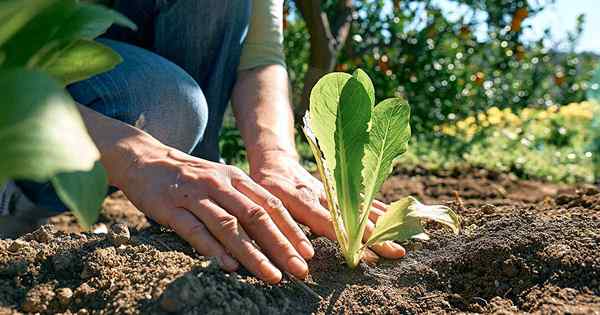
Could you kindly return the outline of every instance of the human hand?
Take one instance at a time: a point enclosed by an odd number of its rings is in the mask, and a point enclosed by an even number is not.
[[[287,271],[299,278],[305,278],[309,269],[304,259],[309,259],[315,254],[311,244],[285,208],[281,201],[237,168],[193,157],[160,144],[153,143],[145,147],[144,151],[128,169],[120,187],[131,201],[149,217],[161,224],[171,228],[203,255],[217,257],[222,268],[229,271],[237,270],[240,263],[259,278],[270,283],[278,283],[282,277],[281,270]]]
[[[327,205],[327,201],[323,184],[303,168],[295,155],[279,151],[267,151],[261,155],[261,159],[252,161],[250,165],[250,176],[257,182],[281,200],[286,208],[297,221],[310,227],[313,232],[336,241],[333,225]],[[374,252],[386,258],[396,259],[406,255],[403,247],[393,242],[389,241],[370,247]],[[387,209],[387,205],[379,201],[374,200],[365,234],[365,241],[367,240],[374,228],[374,224],[377,220]],[[376,260],[377,256],[372,251],[365,251],[365,260],[370,261]]]

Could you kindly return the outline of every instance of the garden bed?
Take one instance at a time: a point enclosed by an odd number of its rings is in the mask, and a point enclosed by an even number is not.
[[[364,264],[353,270],[346,268],[334,242],[321,238],[312,238],[317,254],[309,264],[311,273],[306,283],[310,290],[288,278],[279,286],[271,286],[257,280],[244,271],[234,274],[223,273],[209,260],[198,256],[174,234],[148,225],[143,216],[118,193],[107,200],[101,220],[107,227],[116,222],[128,224],[132,235],[128,243],[120,246],[106,234],[74,233],[78,228],[72,216],[64,215],[52,219],[55,231],[45,228],[23,237],[22,241],[0,240],[0,314],[26,312],[54,313],[59,312],[87,314],[102,313],[238,313],[405,313],[490,312],[600,313],[600,191],[592,186],[573,187],[519,180],[509,175],[474,169],[433,174],[418,169],[391,176],[383,187],[382,200],[391,201],[410,194],[428,203],[437,202],[449,205],[463,218],[463,231],[458,237],[430,223],[432,240],[425,242],[417,241],[406,244],[408,255],[399,261],[382,261],[373,267]]]

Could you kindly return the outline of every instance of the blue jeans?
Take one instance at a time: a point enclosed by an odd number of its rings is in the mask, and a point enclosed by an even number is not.
[[[165,144],[198,157],[214,161],[219,161],[218,138],[224,115],[235,81],[243,42],[247,32],[251,8],[251,0],[117,0],[115,8],[135,22],[139,28],[137,32],[113,26],[99,41],[113,49],[121,55],[123,62],[111,71],[69,86],[68,91],[77,102],[105,115],[140,128],[147,132]],[[16,182],[28,197],[38,206],[53,211],[48,215],[67,210],[56,195],[50,183],[38,183],[27,181]]]

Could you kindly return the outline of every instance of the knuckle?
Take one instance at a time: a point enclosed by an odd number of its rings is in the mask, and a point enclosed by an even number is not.
[[[231,215],[224,215],[220,217],[219,216],[218,221],[219,225],[223,231],[228,232],[233,232],[237,230],[238,226],[238,222],[237,218]]]
[[[271,195],[266,198],[266,203],[268,206],[270,208],[279,213],[284,211],[284,206],[282,202],[279,198],[276,197]]]
[[[261,225],[267,222],[269,217],[267,213],[262,207],[256,205],[247,209],[246,214],[246,219],[247,223],[255,225]]]

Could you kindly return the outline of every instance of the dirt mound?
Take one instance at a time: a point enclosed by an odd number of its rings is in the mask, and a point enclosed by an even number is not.
[[[583,314],[600,313],[600,192],[592,186],[570,187],[518,180],[504,175],[475,170],[469,173],[445,174],[417,173],[393,176],[386,184],[381,197],[388,202],[410,193],[428,202],[442,202],[452,206],[463,216],[463,232],[456,237],[432,223],[428,227],[433,237],[429,242],[412,241],[405,244],[410,254],[398,261],[382,261],[375,267],[363,265],[353,271],[346,267],[334,243],[322,238],[313,238],[317,255],[310,263],[311,277],[306,283],[310,290],[289,279],[277,287],[265,284],[244,272],[225,274],[208,259],[197,255],[174,234],[157,227],[149,227],[142,216],[119,194],[108,201],[102,220],[108,227],[108,234],[67,234],[77,230],[70,216],[64,215],[53,219],[54,226],[40,229],[17,240],[0,240],[0,314],[8,313],[151,314],[178,313],[194,314],[331,313],[386,314],[399,313],[518,313],[522,312]],[[131,231],[131,238],[111,236],[111,223],[128,223]]]

